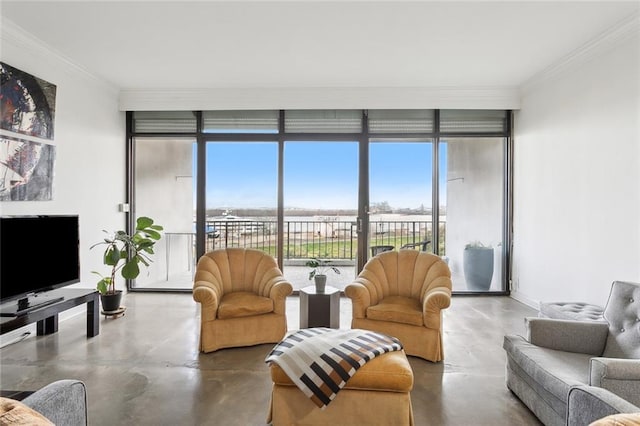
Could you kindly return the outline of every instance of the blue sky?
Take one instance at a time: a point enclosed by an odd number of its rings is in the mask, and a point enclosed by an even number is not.
[[[286,207],[335,209],[357,209],[358,147],[357,142],[285,142],[284,193]],[[277,170],[277,143],[270,142],[240,143],[215,142],[207,144],[207,207],[276,207]],[[370,144],[370,203],[388,202],[392,208],[414,208],[431,207],[432,145],[427,143],[398,143],[380,142]],[[441,144],[440,167],[441,176],[446,176],[446,144]],[[445,196],[441,185],[441,199]]]

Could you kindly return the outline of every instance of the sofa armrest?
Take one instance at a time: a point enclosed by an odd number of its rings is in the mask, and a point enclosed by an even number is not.
[[[201,304],[201,317],[202,321],[211,321],[215,320],[218,307],[220,300],[220,296],[214,287],[210,285],[210,283],[203,281],[196,281],[193,290],[193,300]]]
[[[84,383],[78,380],[58,380],[47,385],[22,400],[23,403],[44,416],[58,426],[87,426],[87,401],[86,388]]]
[[[603,322],[592,322],[529,317],[525,318],[527,336],[527,340],[534,345],[562,351],[588,354],[599,356],[603,353],[608,334],[608,324]]]
[[[598,387],[585,385],[571,388],[568,395],[567,422],[567,426],[585,426],[599,419],[613,414],[639,412],[640,408],[609,391]]]
[[[274,277],[275,283],[270,287],[269,297],[273,300],[274,306],[274,313],[280,315],[284,315],[286,312],[286,299],[293,291],[293,287],[291,283],[284,279],[284,277]]]
[[[425,294],[424,299],[422,304],[423,308],[423,320],[425,327],[438,330],[441,328],[441,310],[448,308],[451,302],[451,289],[446,287],[435,287],[428,290]]]
[[[640,359],[626,359],[598,357],[591,359],[590,366],[590,385],[600,387],[606,389],[623,398],[633,404],[640,406]]]
[[[345,295],[351,299],[352,303],[352,317],[360,319],[365,318],[366,310],[371,304],[371,297],[369,291],[362,282],[355,282],[345,286]],[[358,280],[363,280],[362,278],[358,278]]]

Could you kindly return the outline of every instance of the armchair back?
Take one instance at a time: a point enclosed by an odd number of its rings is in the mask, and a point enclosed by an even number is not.
[[[207,281],[215,284],[222,294],[240,291],[252,292],[263,296],[268,297],[272,286],[284,278],[274,258],[266,253],[256,249],[234,248],[228,248],[211,251],[202,256],[199,262],[194,282]]]
[[[436,287],[446,287],[451,289],[451,275],[449,267],[440,257],[433,254],[414,250],[401,250],[384,252],[370,259],[355,282],[359,282],[369,288],[371,295],[371,304],[376,304],[383,298],[387,296],[401,296],[422,300],[425,293],[430,289]]]
[[[604,311],[604,317],[609,325],[609,331],[603,357],[615,358],[640,359],[640,285],[634,283],[619,281],[613,282],[609,298]]]

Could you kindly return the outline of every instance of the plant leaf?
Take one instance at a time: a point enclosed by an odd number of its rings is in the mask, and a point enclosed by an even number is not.
[[[154,221],[150,218],[145,216],[142,216],[137,219],[136,224],[136,230],[143,230],[153,225]]]
[[[135,256],[134,258],[127,262],[122,269],[121,274],[124,278],[129,279],[135,279],[139,275],[140,271],[138,264],[138,260]]]

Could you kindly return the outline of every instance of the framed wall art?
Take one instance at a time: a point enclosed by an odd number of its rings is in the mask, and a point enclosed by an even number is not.
[[[43,201],[52,199],[52,192],[54,171],[55,147],[52,143],[54,139],[56,85],[0,61],[0,106],[1,110],[0,131],[0,201]]]

